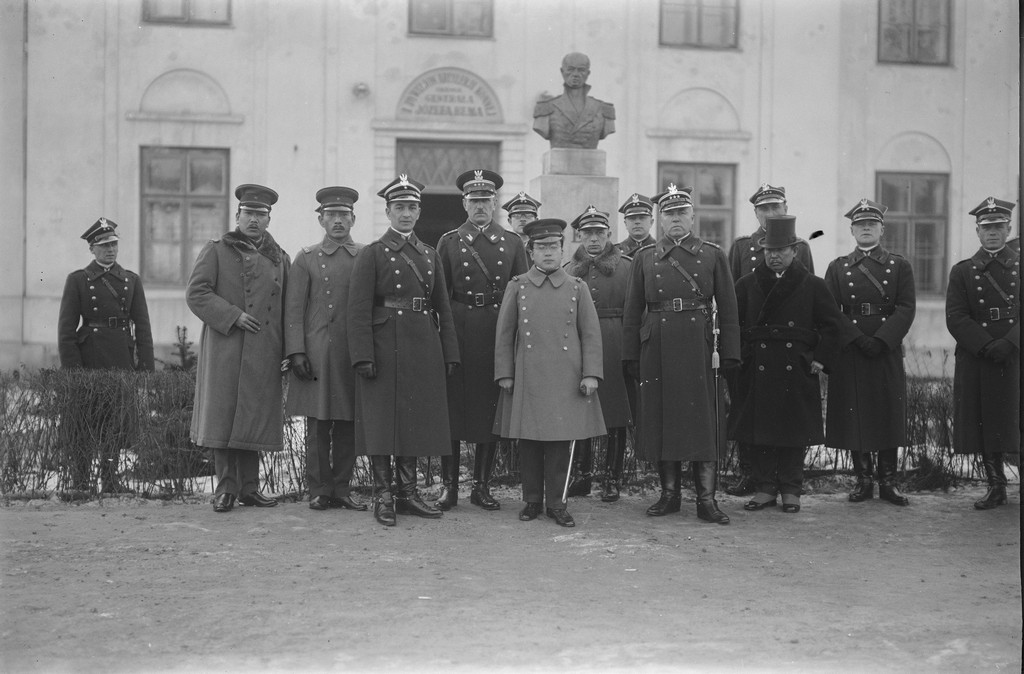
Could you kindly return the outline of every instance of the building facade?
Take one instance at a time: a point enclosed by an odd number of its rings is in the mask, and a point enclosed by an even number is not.
[[[269,229],[289,253],[320,238],[313,195],[322,186],[344,183],[360,191],[354,238],[368,243],[388,226],[376,191],[401,171],[427,184],[419,232],[429,242],[464,219],[454,176],[473,166],[495,169],[505,178],[500,204],[539,176],[548,143],[532,131],[535,101],[561,92],[560,61],[571,50],[590,55],[592,95],[616,105],[616,131],[599,145],[607,154],[607,174],[619,178],[618,204],[635,191],[651,195],[672,182],[693,187],[701,235],[724,246],[757,226],[747,199],[762,181],[785,186],[800,235],[824,231],[811,245],[819,270],[853,246],[844,212],[863,196],[889,205],[885,244],[913,261],[918,283],[918,317],[908,342],[930,372],[952,342],[944,328],[943,301],[948,269],[978,246],[967,211],[988,195],[1017,201],[1020,181],[1018,5],[1008,0],[291,0],[1,0],[0,63],[2,78],[0,152],[7,202],[2,234],[19,252],[1,273],[0,367],[51,366],[56,360],[56,316],[65,275],[90,260],[79,234],[101,214],[121,224],[121,262],[144,278],[158,354],[166,353],[180,325],[196,336],[200,325],[184,304],[184,283],[202,243],[233,227],[235,184],[256,181],[280,192]],[[573,212],[541,214],[570,220],[587,206]]]

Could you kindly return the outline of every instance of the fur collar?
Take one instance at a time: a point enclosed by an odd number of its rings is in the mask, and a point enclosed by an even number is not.
[[[260,245],[257,249],[259,253],[269,260],[276,266],[281,262],[282,252],[280,248],[269,232],[264,232],[263,239]],[[234,247],[251,248],[256,248],[252,243],[250,239],[236,230],[233,230],[223,235],[222,239],[230,245]]]
[[[587,277],[592,267],[605,276],[613,275],[621,257],[621,251],[613,244],[609,242],[601,253],[595,257],[591,257],[585,250],[582,245],[577,248],[566,267],[567,273],[572,276],[581,277]]]
[[[781,278],[776,278],[775,273],[763,262],[759,263],[753,270],[757,283],[765,298],[757,319],[756,324],[765,325],[771,322],[773,315],[796,289],[803,284],[809,273],[799,260],[795,259],[790,267],[786,270]]]

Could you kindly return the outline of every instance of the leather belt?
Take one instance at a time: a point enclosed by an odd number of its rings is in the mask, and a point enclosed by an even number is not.
[[[597,308],[597,313],[599,318],[614,318],[623,316],[623,310],[620,308]]]
[[[429,298],[417,297],[375,296],[374,301],[375,306],[391,308],[412,310],[417,312],[424,311],[430,311],[433,309],[432,304]]]
[[[100,320],[94,319],[89,319],[85,321],[85,326],[91,328],[124,328],[129,327],[131,319],[119,317],[108,317],[110,318]]]
[[[853,306],[843,305],[843,313],[849,316],[865,316],[878,315],[889,316],[893,314],[896,306],[892,305],[865,303],[861,303]]]
[[[701,300],[694,299],[672,298],[674,299],[657,302],[648,302],[647,307],[648,311],[657,312],[665,312],[670,311],[675,312],[705,310],[708,308],[707,303]]]
[[[502,292],[478,293],[471,293],[452,290],[452,299],[459,302],[470,306],[481,307],[488,305],[499,305],[504,297]]]
[[[982,313],[978,320],[998,321],[1016,318],[1019,314],[1019,308],[1015,306],[1009,307],[990,307],[986,313]]]

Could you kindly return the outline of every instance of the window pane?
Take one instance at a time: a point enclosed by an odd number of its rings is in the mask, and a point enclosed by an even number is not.
[[[190,180],[189,191],[193,194],[213,194],[220,195],[225,194],[226,165],[225,158],[221,155],[192,153],[189,159],[190,173]]]
[[[151,193],[155,192],[181,194],[184,190],[185,170],[183,156],[172,156],[154,153],[143,156],[144,163],[143,170],[144,181],[143,186],[144,191]]]
[[[948,20],[948,0],[916,0],[916,22],[919,27],[938,26],[947,24]]]
[[[945,63],[947,59],[947,49],[946,45],[947,31],[943,26],[931,29],[918,29],[916,33],[916,62],[925,63]]]
[[[482,36],[488,36],[492,34],[491,23],[491,5],[490,0],[454,0],[454,34],[459,35]]]
[[[884,22],[909,24],[913,21],[914,13],[914,0],[883,0],[880,4],[880,14]]]
[[[190,17],[193,22],[202,23],[227,23],[230,19],[230,0],[190,0]]]
[[[726,232],[731,232],[731,216],[716,212],[712,214],[701,213],[699,216],[699,221],[697,229],[698,236],[703,239],[721,246],[724,245]]]
[[[727,47],[735,46],[735,11],[727,7],[719,7],[707,6],[715,3],[707,2],[702,9],[701,34],[701,41],[704,46]]]
[[[189,216],[190,240],[195,243],[204,244],[209,240],[218,237],[226,231],[228,226],[228,216],[225,203],[193,201],[189,206]]]
[[[448,0],[409,0],[411,12],[410,19],[411,25],[410,32],[444,33],[450,30],[448,15]]]
[[[146,20],[161,21],[184,21],[186,18],[185,5],[185,0],[144,0],[144,17]]]
[[[182,204],[177,201],[152,201],[146,204],[146,208],[143,214],[144,226],[144,236],[150,241],[179,243],[182,239],[183,221]]]
[[[880,177],[880,189],[879,198],[879,202],[889,207],[890,212],[909,213],[909,180],[905,179],[900,179],[890,176]]]
[[[702,206],[725,206],[732,204],[731,181],[731,170],[720,167],[706,167],[700,169],[697,180],[695,202]]]
[[[913,214],[918,215],[946,215],[945,182],[934,177],[916,177],[913,182]]]
[[[661,22],[661,38],[663,44],[678,45],[697,45],[699,41],[698,28],[698,9],[696,5],[691,3],[678,3],[665,0],[662,5]]]
[[[883,61],[890,61],[905,62],[911,60],[910,55],[911,27],[907,24],[890,24],[883,25],[879,48],[879,59]]]
[[[180,202],[166,201],[154,201],[146,204],[143,213],[142,239],[144,243],[143,252],[143,267],[146,280],[159,283],[178,284],[183,282],[181,259],[181,251],[182,211]]]

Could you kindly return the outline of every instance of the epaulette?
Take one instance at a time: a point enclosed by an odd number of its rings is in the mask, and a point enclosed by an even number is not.
[[[553,114],[555,108],[551,102],[551,99],[538,101],[535,105],[533,117],[537,117],[548,116]]]
[[[601,113],[604,118],[613,120],[616,119],[615,114],[614,108],[613,104],[597,100],[601,105]]]
[[[624,253],[620,253],[620,259],[623,259],[628,261],[631,262],[633,261],[633,257]]]
[[[651,243],[643,246],[634,251],[633,257],[637,256],[642,252],[653,248],[657,245],[655,243]]]
[[[311,254],[313,251],[314,246],[304,246],[302,249],[303,252],[307,254]]]
[[[712,246],[721,250],[721,246],[713,242],[709,241],[702,240],[703,243]]]
[[[584,283],[582,278],[574,276],[570,277],[573,278],[576,283],[584,284],[582,283]]]
[[[457,234],[458,230],[458,228],[456,228],[444,233],[440,238],[442,238],[446,237],[450,235]]]
[[[511,277],[510,282],[518,282],[519,280],[519,275],[518,275]]]

